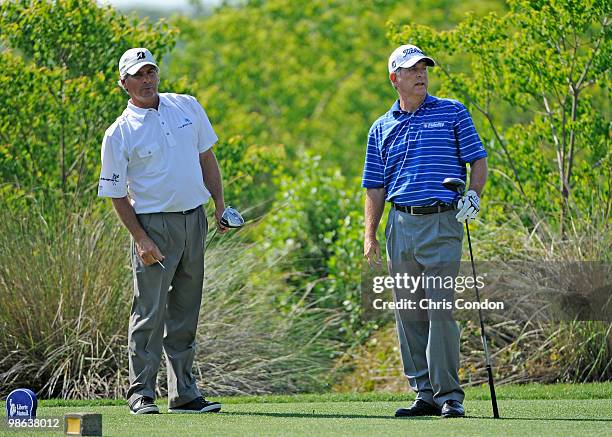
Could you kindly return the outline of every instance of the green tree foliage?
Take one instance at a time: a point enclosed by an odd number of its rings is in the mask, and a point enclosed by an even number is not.
[[[224,6],[208,17],[178,19],[182,37],[171,54],[178,32],[162,22],[155,24],[121,15],[90,0],[17,0],[0,2],[0,169],[0,195],[8,209],[15,198],[37,190],[46,194],[78,193],[93,197],[97,184],[100,142],[104,131],[120,113],[128,97],[116,86],[118,58],[127,47],[147,46],[160,61],[171,56],[169,66],[163,62],[161,91],[187,92],[199,97],[222,141],[215,149],[225,178],[226,200],[244,212],[254,205],[257,211],[244,214],[248,220],[270,208],[260,226],[247,227],[242,234],[254,239],[251,266],[239,275],[227,270],[228,237],[208,255],[224,269],[209,276],[224,295],[211,294],[212,303],[237,302],[237,307],[218,307],[232,316],[218,319],[220,325],[237,327],[228,338],[241,338],[244,330],[257,333],[290,331],[280,324],[271,332],[268,311],[278,320],[305,313],[293,327],[297,343],[278,341],[292,354],[305,336],[312,339],[340,321],[344,341],[352,342],[368,331],[360,323],[359,287],[362,267],[363,191],[359,187],[367,131],[373,121],[397,98],[387,79],[386,59],[397,43],[414,42],[438,60],[440,68],[431,71],[432,94],[461,99],[472,108],[491,155],[492,175],[484,205],[489,218],[517,210],[529,227],[521,228],[504,219],[504,244],[500,246],[500,228],[490,226],[481,231],[492,238],[475,248],[491,248],[491,256],[511,257],[533,242],[531,231],[542,213],[559,215],[563,225],[569,212],[606,225],[610,211],[609,85],[609,4],[599,0],[511,0],[508,6],[500,0],[362,0],[251,0],[237,7]],[[54,252],[34,251],[40,262],[33,275],[4,275],[36,298],[40,287],[27,281],[40,279],[52,300],[64,293],[61,284],[73,284],[70,293],[94,295],[79,281],[89,278],[108,288],[108,278],[121,270],[116,257],[104,257],[108,266],[79,275],[78,268],[87,268],[78,235],[92,235],[92,247],[113,237],[92,212],[93,228],[86,223],[73,226],[75,238],[61,234],[63,222],[58,221],[49,244],[39,242],[51,238],[37,227],[20,228],[21,216],[7,213],[5,243],[0,254],[27,253],[14,247],[60,247]],[[69,366],[92,354],[88,348],[74,349],[72,344],[95,344],[89,332],[68,341],[60,335],[55,342],[34,341],[29,349],[44,366]],[[281,373],[262,366],[248,355],[261,345],[245,337],[244,358],[268,376],[294,374],[298,362],[289,360]],[[81,381],[117,381],[98,360],[97,369],[69,382],[78,388]],[[33,336],[7,336],[5,364],[19,368],[17,340]],[[245,289],[252,290],[264,305],[254,313],[242,305]],[[41,372],[40,381],[60,382],[71,375]],[[265,360],[278,363],[278,349],[266,346]],[[586,249],[579,237],[569,253],[573,256]],[[7,326],[22,317],[7,313],[3,321]],[[314,307],[331,320],[306,315]],[[589,330],[574,336],[590,345]],[[32,224],[47,211],[32,209]],[[318,345],[319,352],[303,354],[306,361],[328,348]],[[54,275],[43,274],[53,256]],[[237,344],[217,339],[210,347]],[[20,292],[7,278],[4,289]],[[65,261],[65,253],[72,253],[77,264]],[[223,363],[228,352],[220,348],[219,363]],[[264,379],[260,387],[272,387],[275,382]],[[389,20],[409,26],[386,26]],[[231,312],[240,306],[248,313]],[[58,218],[67,210],[59,205]],[[85,209],[69,217],[78,218]]]
[[[448,26],[458,21],[467,9],[480,13],[503,9],[503,2],[435,0],[434,4],[421,0],[402,1],[302,0],[271,0],[267,1],[250,1],[238,8],[224,7],[209,17],[196,20],[184,19],[177,23],[182,31],[171,73],[185,75],[198,91],[198,96],[204,101],[214,102],[210,110],[211,118],[218,122],[223,132],[242,135],[258,144],[286,144],[289,157],[296,157],[295,151],[304,146],[323,157],[326,165],[338,165],[352,176],[361,173],[367,132],[372,122],[391,106],[396,94],[389,84],[386,60],[393,48],[384,34],[386,20],[417,20],[422,23]]]
[[[285,148],[281,145],[262,146],[248,142],[244,137],[237,135],[222,141],[213,148],[222,171],[224,190],[224,195],[227,204],[238,207],[248,220],[263,215],[269,208],[277,188],[273,182],[273,175],[283,173],[285,157]],[[216,128],[221,138],[224,133]],[[209,201],[209,207],[214,208],[213,203]]]
[[[362,191],[357,180],[347,181],[338,168],[323,168],[321,157],[303,154],[296,165],[298,176],[281,175],[277,182],[278,190],[270,212],[264,219],[261,239],[263,254],[269,261],[269,265],[276,265],[287,277],[287,291],[277,297],[277,307],[290,312],[297,307],[313,305],[324,308],[343,308],[344,312],[341,328],[345,339],[352,341],[356,339],[354,335],[361,325],[359,299],[361,273],[363,216],[362,211]]]
[[[0,178],[5,184],[3,190],[13,195],[26,193],[34,189],[46,191],[59,189],[63,192],[90,192],[97,187],[100,142],[104,131],[120,113],[125,103],[125,95],[115,84],[118,75],[116,65],[121,54],[129,47],[147,46],[160,58],[172,48],[176,32],[162,22],[154,25],[122,16],[109,7],[100,9],[94,0],[22,0],[3,2],[0,6],[0,39],[8,49],[0,52],[0,100],[4,103],[0,109]]]
[[[412,42],[427,48],[439,61],[443,91],[463,99],[483,117],[485,127],[483,131],[492,154],[493,175],[492,182],[494,197],[507,205],[524,204],[525,215],[534,225],[548,214],[557,214],[556,222],[561,236],[568,221],[568,213],[589,217],[602,216],[604,225],[610,212],[611,151],[609,145],[610,121],[607,97],[610,59],[610,2],[594,0],[580,2],[569,0],[511,0],[509,12],[501,16],[493,13],[483,18],[471,17],[452,30],[439,32],[428,26],[410,25],[392,28],[391,35],[395,42]],[[452,59],[469,59],[469,70]]]

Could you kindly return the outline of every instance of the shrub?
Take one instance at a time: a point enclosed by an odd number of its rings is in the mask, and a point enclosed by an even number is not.
[[[342,308],[344,316],[339,334],[347,341],[359,341],[362,328],[360,318],[360,286],[362,262],[363,200],[359,181],[346,179],[337,168],[322,168],[320,157],[303,154],[296,166],[295,175],[282,175],[277,181],[278,191],[270,212],[263,220],[263,230],[261,234],[262,255],[271,260],[283,259],[277,266],[286,272],[287,292],[277,298],[279,306],[288,310],[295,306],[313,304],[326,308]],[[292,290],[302,290],[298,300]]]

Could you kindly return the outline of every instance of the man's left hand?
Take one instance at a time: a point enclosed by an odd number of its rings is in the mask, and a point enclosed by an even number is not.
[[[217,233],[218,231],[221,235],[222,234],[226,233],[229,229],[221,224],[221,220],[224,210],[224,208],[217,208],[215,211],[215,218],[217,226]]]
[[[473,190],[469,190],[458,202],[457,206],[459,210],[455,218],[460,222],[464,222],[467,220],[469,224],[475,219],[480,209],[479,207],[480,201],[478,194]]]

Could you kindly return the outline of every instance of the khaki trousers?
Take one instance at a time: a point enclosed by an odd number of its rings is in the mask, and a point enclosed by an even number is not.
[[[165,257],[163,261],[165,270],[158,263],[146,267],[136,252],[134,244],[132,240],[132,260],[134,284],[134,293],[128,332],[129,372],[130,385],[127,396],[130,405],[144,395],[155,399],[156,380],[163,349],[167,362],[169,407],[180,406],[200,396],[192,370],[196,347],[195,340],[202,294],[204,267],[204,245],[207,229],[207,222],[203,207],[188,214],[176,213],[163,213],[141,214],[137,216],[144,229]]]

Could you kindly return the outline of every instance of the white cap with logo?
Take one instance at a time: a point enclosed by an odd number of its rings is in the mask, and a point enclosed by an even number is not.
[[[145,48],[131,48],[122,55],[119,62],[119,72],[122,79],[128,74],[133,75],[142,67],[146,65],[152,65],[159,69],[151,52]]]
[[[428,66],[436,66],[435,61],[431,58],[425,55],[422,50],[415,46],[407,44],[409,45],[403,45],[395,49],[389,58],[388,65],[389,74],[400,68],[408,68],[413,66],[421,60],[426,60]]]

